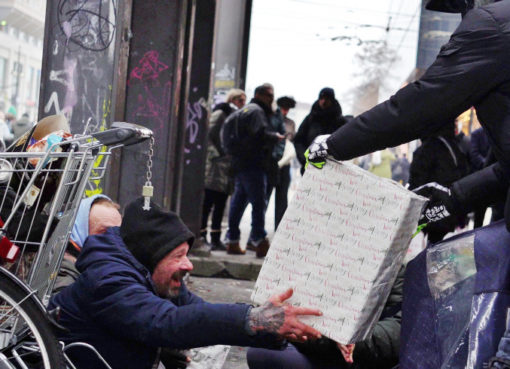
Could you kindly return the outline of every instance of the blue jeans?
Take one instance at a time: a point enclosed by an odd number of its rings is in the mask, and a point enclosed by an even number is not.
[[[267,234],[265,230],[265,223],[266,201],[265,197],[267,182],[267,177],[265,172],[259,168],[250,168],[239,171],[235,176],[235,185],[234,192],[231,199],[230,206],[228,224],[229,222],[229,228],[227,232],[227,240],[234,242],[240,240],[240,231],[239,227],[241,219],[248,203],[252,204],[252,218],[250,239],[256,242],[262,240]]]

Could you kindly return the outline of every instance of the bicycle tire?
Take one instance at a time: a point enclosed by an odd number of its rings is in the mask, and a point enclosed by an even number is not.
[[[33,299],[36,298],[31,296],[27,298],[27,292],[7,275],[0,273],[0,308],[5,308],[9,305],[15,311],[15,315],[3,313],[4,309],[0,311],[0,334],[4,334],[4,342],[6,337],[11,337],[14,333],[2,327],[12,325],[13,317],[23,320],[22,324],[25,324],[29,331],[30,336],[37,345],[37,353],[28,354],[29,360],[33,360],[36,355],[37,366],[46,369],[65,369],[66,367],[62,350],[54,333],[49,319]],[[19,346],[11,341],[9,345],[5,343],[0,347],[0,351],[9,361],[13,368],[18,368],[16,360],[12,352],[13,347]],[[28,359],[23,356],[22,360]],[[26,364],[30,369],[30,364]]]

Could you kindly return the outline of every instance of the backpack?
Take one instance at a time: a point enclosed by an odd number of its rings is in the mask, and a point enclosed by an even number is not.
[[[222,147],[227,154],[236,156],[241,155],[248,150],[247,146],[249,138],[243,123],[243,119],[246,118],[249,113],[257,109],[261,109],[257,104],[249,104],[244,107],[237,110],[228,116],[223,125],[220,134]]]

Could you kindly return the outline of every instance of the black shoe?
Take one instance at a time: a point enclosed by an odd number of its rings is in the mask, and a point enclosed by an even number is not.
[[[226,251],[227,249],[226,245],[221,241],[219,240],[215,241],[213,241],[211,242],[212,250],[215,251]]]
[[[208,244],[204,238],[200,237],[194,244],[192,247],[189,252],[191,255],[198,256],[210,256],[211,254],[211,246],[209,243]]]

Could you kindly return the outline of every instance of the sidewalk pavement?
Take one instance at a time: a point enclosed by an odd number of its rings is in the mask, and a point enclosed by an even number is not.
[[[255,283],[252,281],[247,281],[223,278],[206,278],[191,276],[187,283],[188,288],[199,296],[212,303],[250,303],[250,297]],[[246,352],[247,348],[233,346],[222,369],[248,369],[246,361]]]

